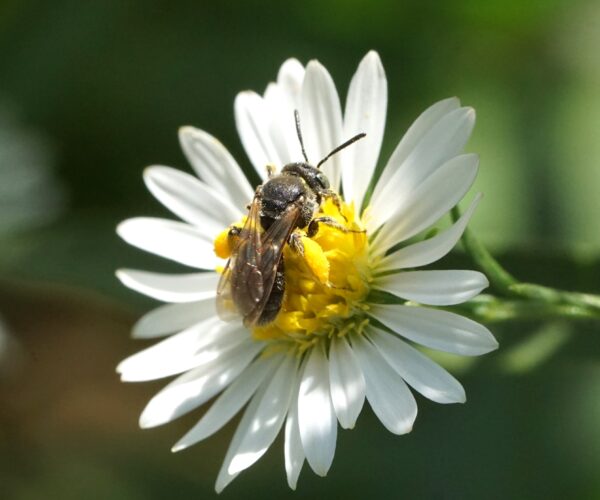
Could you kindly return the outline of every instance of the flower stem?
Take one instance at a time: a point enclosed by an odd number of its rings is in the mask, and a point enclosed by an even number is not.
[[[528,283],[516,283],[510,286],[510,289],[514,294],[524,298],[539,300],[549,303],[558,304],[562,303],[577,306],[582,306],[590,308],[600,312],[600,296],[589,294],[559,290],[540,285]]]
[[[519,282],[505,270],[468,228],[466,228],[461,239],[466,251],[480,269],[489,279],[491,287],[501,294],[510,296],[513,295],[510,288]],[[451,210],[451,215],[455,223],[460,217],[460,212],[457,206]]]
[[[476,298],[447,310],[461,313],[475,320],[487,323],[491,323],[515,320],[544,320],[564,318],[565,319],[600,319],[600,310],[570,304],[552,303],[531,299],[524,299],[508,300],[488,295],[481,295]]]
[[[500,320],[539,317],[544,318],[548,316],[555,317],[582,318],[600,318],[600,296],[591,294],[566,291],[536,284],[520,282],[503,268],[471,231],[467,228],[463,233],[462,242],[466,251],[473,260],[476,266],[488,277],[492,289],[500,295],[512,300],[503,300],[493,297],[495,300],[477,304],[476,300],[468,302],[473,308],[471,312],[484,321],[495,321]],[[458,220],[460,213],[458,207],[454,207],[451,213],[453,220]]]

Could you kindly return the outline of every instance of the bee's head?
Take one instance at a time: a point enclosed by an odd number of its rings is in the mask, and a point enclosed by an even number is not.
[[[330,185],[329,181],[325,174],[320,170],[305,162],[297,162],[295,163],[291,163],[285,166],[281,171],[282,175],[292,175],[301,177],[314,192],[318,194],[329,189]]]
[[[319,194],[329,189],[330,187],[329,181],[322,171],[319,170],[322,164],[326,162],[329,158],[358,140],[366,136],[365,132],[356,135],[342,144],[336,147],[328,154],[324,158],[320,160],[316,167],[311,166],[308,161],[301,132],[299,112],[295,109],[294,113],[296,129],[302,152],[305,162],[292,163],[285,166],[282,170],[282,174],[285,173],[289,175],[296,175],[304,179],[312,190]]]
[[[299,125],[299,119],[296,111],[297,129],[303,155],[306,161],[304,162],[296,162],[285,165],[282,170],[282,175],[291,175],[301,177],[314,192],[318,195],[329,190],[330,186],[329,180],[326,176],[320,169],[321,165],[327,161],[332,156],[363,137],[367,134],[362,133],[358,134],[334,149],[326,156],[314,167],[309,163],[305,152]]]

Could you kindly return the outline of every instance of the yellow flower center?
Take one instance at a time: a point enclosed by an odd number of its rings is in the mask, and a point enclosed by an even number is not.
[[[339,209],[331,199],[327,199],[321,206],[317,217],[325,216],[333,218],[341,227],[320,223],[316,235],[309,239],[305,230],[299,229],[295,231],[301,238],[304,249],[303,256],[288,245],[284,246],[283,257],[285,264],[285,294],[281,309],[274,322],[252,329],[252,335],[256,340],[291,341],[300,344],[301,349],[309,347],[320,339],[337,335],[341,336],[351,331],[361,330],[366,322],[363,301],[369,290],[370,273],[368,262],[368,237],[354,214],[354,207],[341,201]],[[214,243],[216,254],[223,259],[229,257],[228,228],[218,235]]]

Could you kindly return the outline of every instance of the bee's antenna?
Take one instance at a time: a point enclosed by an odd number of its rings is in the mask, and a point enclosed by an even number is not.
[[[298,110],[294,110],[294,114],[296,127],[297,135],[301,146],[301,150],[304,158],[307,163],[309,163],[305,150],[300,124],[300,118]]]
[[[365,137],[367,133],[359,133],[339,146],[334,149],[325,157],[317,164],[316,168],[318,168],[327,160],[332,156],[348,146],[361,139]]]

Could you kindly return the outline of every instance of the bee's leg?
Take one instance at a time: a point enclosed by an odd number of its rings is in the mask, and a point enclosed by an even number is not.
[[[273,178],[276,174],[276,166],[272,164],[267,164],[266,167],[267,172],[268,176],[269,179]]]
[[[293,232],[292,232],[290,236],[289,235],[288,243],[294,252],[298,253],[300,256],[304,256],[304,246],[301,240],[301,235],[297,233]]]
[[[242,230],[239,226],[232,225],[229,229],[227,236],[227,243],[231,252],[238,247],[241,239],[240,236]]]
[[[348,220],[347,219],[343,213],[342,211],[341,200],[340,196],[338,194],[331,190],[327,190],[322,193],[323,198],[328,198],[332,200],[337,209],[339,213],[344,219],[346,221]]]
[[[318,233],[318,227],[320,223],[325,224],[338,230],[345,233],[362,233],[366,230],[358,230],[348,229],[333,218],[326,216],[321,216],[313,219],[309,224],[307,230],[307,235],[310,239]]]

